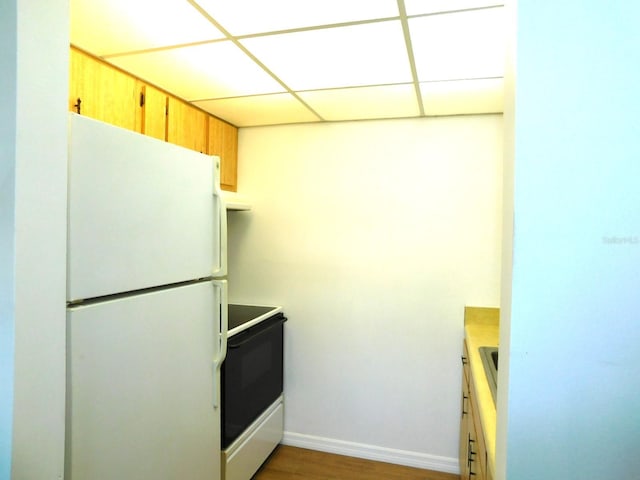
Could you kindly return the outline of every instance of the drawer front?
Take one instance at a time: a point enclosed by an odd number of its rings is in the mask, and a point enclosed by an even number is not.
[[[463,345],[462,362],[463,368],[464,380],[467,384],[468,386],[470,377],[469,368],[469,356],[466,341],[463,341]]]
[[[225,466],[225,471],[224,480],[249,480],[280,442],[283,435],[283,405],[281,402],[242,443],[237,448],[233,448],[233,452],[230,455],[224,454]]]

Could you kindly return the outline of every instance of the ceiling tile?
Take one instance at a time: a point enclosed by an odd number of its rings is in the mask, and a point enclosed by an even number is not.
[[[247,39],[240,42],[293,90],[313,90],[334,87],[361,86],[379,84],[407,83],[412,80],[402,29],[399,21],[385,22],[283,34]]]
[[[399,12],[397,0],[369,0],[363,3],[340,0],[165,0],[71,0],[71,43],[159,87],[187,100],[196,101],[199,106],[239,126],[356,119],[409,117],[420,115]],[[502,81],[505,44],[501,0],[404,0],[420,89],[425,114],[432,115],[493,112],[502,110]],[[254,57],[247,54],[213,25],[217,22],[233,34]],[[216,22],[211,22],[193,6],[201,5]],[[317,27],[344,23],[351,24],[327,28]]]
[[[292,123],[313,122],[319,121],[318,117],[309,110],[291,94],[285,93],[283,94],[263,95],[194,102],[194,104],[210,113],[239,127],[280,124]]]
[[[71,22],[70,35],[71,43],[96,55],[105,55],[222,38],[222,33],[186,1],[128,0],[71,0],[70,5]]]
[[[263,93],[273,93],[285,91],[281,85],[251,60],[235,45],[230,40],[208,44],[109,58],[110,62],[125,70],[174,94],[188,100],[209,99]]]
[[[199,4],[228,31],[233,35],[241,35],[274,31],[319,25],[323,25],[388,17],[395,17],[399,15],[396,0],[370,0],[357,2],[340,0],[232,0],[200,0]]]
[[[431,13],[451,11],[462,10],[466,9],[487,7],[499,5],[503,5],[505,1],[495,0],[404,0],[407,15],[429,14]]]
[[[419,81],[463,79],[490,77],[500,77],[504,74],[505,45],[503,7],[412,18],[408,20]]]
[[[425,115],[446,115],[465,114],[498,113],[503,111],[503,78],[483,79],[459,81],[429,82],[420,84]]]
[[[393,85],[349,88],[344,89],[321,90],[302,92],[298,92],[299,96],[326,120],[330,121],[381,118],[394,118],[418,116],[420,113],[415,91],[413,84],[405,84],[401,85]]]

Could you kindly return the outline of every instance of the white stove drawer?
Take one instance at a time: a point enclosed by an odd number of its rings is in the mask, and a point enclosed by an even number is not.
[[[224,480],[249,480],[277,446],[283,437],[283,403],[282,397],[274,404],[249,427],[244,434],[225,451],[223,451],[223,458]]]

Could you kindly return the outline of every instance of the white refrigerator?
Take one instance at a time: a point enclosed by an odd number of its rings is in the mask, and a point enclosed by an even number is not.
[[[68,219],[67,350],[67,436],[65,454],[65,478],[72,480],[205,479],[220,479],[220,366],[225,357],[227,322],[226,251],[226,211],[219,187],[219,159],[70,113]]]

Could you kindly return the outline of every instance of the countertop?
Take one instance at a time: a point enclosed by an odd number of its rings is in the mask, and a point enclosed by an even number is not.
[[[469,358],[469,363],[479,411],[479,415],[484,435],[488,459],[488,468],[494,478],[495,476],[496,412],[478,348],[482,346],[498,346],[499,336],[499,309],[483,307],[465,307],[465,333]]]
[[[283,310],[281,306],[265,306],[228,304],[228,326],[227,337],[229,338],[248,329],[261,322],[275,316]]]

